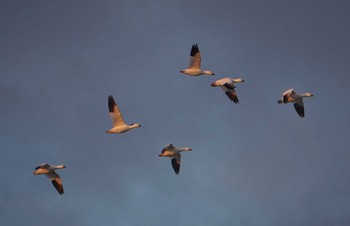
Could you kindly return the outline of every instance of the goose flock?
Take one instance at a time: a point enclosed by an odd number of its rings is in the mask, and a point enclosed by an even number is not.
[[[121,112],[112,95],[108,96],[108,105],[109,113],[112,123],[112,128],[106,131],[107,134],[124,133],[132,129],[141,127],[141,125],[137,123],[133,123],[129,125],[125,122]],[[312,97],[313,93],[298,93],[293,90],[295,89],[289,89],[283,93],[281,98],[276,103],[281,104],[294,103],[294,107],[297,113],[301,118],[305,117],[303,98],[308,97]],[[64,188],[63,190],[62,180],[55,170],[67,168],[63,165],[58,165],[56,166],[45,163],[36,167],[33,173],[35,175],[45,174],[49,178],[53,185],[60,195],[64,194]],[[188,68],[180,71],[182,73],[191,76],[195,76],[206,75],[213,76],[214,72],[207,70],[201,70],[201,56],[198,45],[193,44],[190,53],[190,62]],[[236,91],[235,83],[241,83],[246,82],[240,78],[231,78],[225,77],[211,83],[211,86],[216,87],[221,87],[224,92],[233,103],[238,104],[239,100]],[[167,157],[171,159],[172,168],[177,176],[180,172],[181,152],[192,151],[192,149],[188,147],[178,148],[172,144],[168,144],[163,148],[159,157]]]

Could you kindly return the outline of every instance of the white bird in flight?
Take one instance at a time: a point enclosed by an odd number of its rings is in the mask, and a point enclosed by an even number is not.
[[[303,98],[306,97],[310,97],[315,96],[311,93],[308,93],[310,92],[300,94],[295,92],[293,88],[290,89],[286,91],[282,94],[282,98],[278,100],[277,104],[282,104],[282,103],[286,104],[290,102],[294,103],[294,107],[296,111],[300,117],[304,117],[305,116],[304,109]]]
[[[53,185],[56,189],[60,195],[64,194],[64,191],[61,178],[60,177],[55,171],[55,170],[59,169],[63,169],[67,167],[63,165],[58,165],[56,166],[45,163],[36,167],[34,172],[33,173],[34,175],[38,175],[45,174],[51,181]]]
[[[234,79],[230,78],[226,77],[228,78],[223,78],[211,83],[211,86],[215,87],[220,86],[230,100],[237,104],[239,103],[239,102],[236,91],[235,92],[236,85],[235,87],[234,83],[240,83],[245,82],[243,79],[239,78]]]
[[[182,70],[179,72],[192,76],[197,76],[205,74],[210,75],[214,75],[214,73],[212,71],[204,70],[201,69],[201,57],[199,49],[197,44],[193,44],[191,50],[190,55],[190,59],[189,68]]]
[[[106,131],[106,133],[123,133],[131,129],[141,127],[141,125],[136,123],[137,124],[132,124],[130,125],[126,124],[120,111],[117,105],[114,100],[112,95],[111,94],[108,98],[108,101],[109,113],[113,126],[114,127]]]
[[[180,152],[185,151],[192,151],[192,149],[188,147],[178,148],[174,147],[172,144],[168,144],[168,145],[164,147],[161,153],[161,154],[157,155],[160,157],[169,157],[171,160],[172,166],[176,174],[178,175],[180,171],[181,156]]]

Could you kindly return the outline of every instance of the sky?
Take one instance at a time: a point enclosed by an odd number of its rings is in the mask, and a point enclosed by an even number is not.
[[[189,1],[91,0],[34,1],[0,0],[0,142],[1,146],[0,169],[0,225],[78,225],[91,226],[130,225],[273,226],[329,226],[350,225],[350,202],[349,101],[347,97],[350,80],[350,58],[349,1],[301,0],[268,0],[264,1],[244,0]],[[113,95],[122,112],[127,123],[140,123],[142,127],[120,134],[105,134],[112,126],[108,114],[107,95]],[[63,164],[68,167],[58,172],[63,181],[65,194],[60,196],[46,177],[33,175],[34,167],[45,162],[56,165]],[[315,97],[304,99],[306,118],[300,118],[291,104],[278,106],[277,101],[285,90],[293,87],[298,92],[312,92]],[[214,71],[216,76],[191,77],[178,72],[188,67],[190,48],[197,42],[202,56],[202,68]],[[180,174],[175,176],[169,159],[157,156],[168,142],[178,147],[191,146],[192,152],[183,153]],[[220,88],[211,87],[210,83],[223,77],[242,78],[247,82],[236,85],[240,104],[231,103]]]

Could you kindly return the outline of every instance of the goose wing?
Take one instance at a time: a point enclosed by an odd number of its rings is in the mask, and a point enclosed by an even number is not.
[[[176,148],[171,144],[166,145],[164,148],[163,148],[161,153],[163,154],[167,151],[172,151]]]
[[[294,103],[294,107],[296,111],[300,117],[304,117],[305,115],[304,110],[304,106],[302,98],[299,99],[301,100],[299,100]]]
[[[222,85],[222,88],[223,90],[230,100],[237,104],[239,103],[239,102],[236,91],[235,90],[236,86],[235,88],[234,84],[230,83],[226,83]]]
[[[176,174],[177,175],[178,175],[180,171],[181,155],[179,154],[177,155],[175,155],[177,156],[171,159],[172,166]]]
[[[50,172],[46,174],[45,174],[51,181],[53,185],[56,189],[60,195],[64,194],[64,191],[61,178],[60,177],[56,172],[52,171],[53,172]]]
[[[112,95],[111,94],[108,98],[108,101],[109,113],[112,123],[114,127],[126,124],[120,111],[119,108],[115,102]]]
[[[294,100],[294,95],[296,94],[294,90],[295,89],[290,89],[286,91],[282,94],[283,97],[282,98],[284,103],[286,103],[290,102]]]
[[[172,145],[174,144],[169,143],[171,144],[166,145],[164,148],[164,149],[171,150],[175,149],[176,148]]]
[[[201,57],[199,49],[197,44],[193,44],[191,49],[190,58],[189,68],[198,69],[200,69],[201,65]]]
[[[35,169],[35,170],[42,169],[46,169],[45,166],[46,165],[48,164],[43,163],[45,164],[38,165]]]
[[[41,174],[45,174],[49,172],[50,172],[50,165],[46,163],[42,164],[36,167],[33,173],[34,174],[38,175]]]
[[[293,88],[287,90],[282,94],[283,96],[288,95],[292,95],[290,94],[295,93]]]

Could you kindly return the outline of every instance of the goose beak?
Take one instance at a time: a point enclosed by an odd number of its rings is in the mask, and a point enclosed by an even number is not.
[[[211,83],[212,88],[213,87],[216,87],[216,85],[214,81],[213,83]]]
[[[164,155],[160,154],[157,156],[161,157]]]
[[[184,70],[180,70],[182,71],[178,71],[181,73],[185,73]]]

